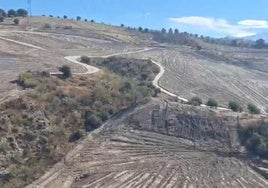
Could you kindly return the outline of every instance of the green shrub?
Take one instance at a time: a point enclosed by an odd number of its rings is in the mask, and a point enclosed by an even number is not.
[[[81,61],[82,63],[86,63],[86,64],[90,63],[90,58],[87,56],[81,56]]]
[[[228,106],[232,111],[236,112],[240,111],[241,113],[243,109],[242,108],[239,104],[233,101],[230,101]]]
[[[252,104],[248,104],[248,109],[251,114],[260,114],[260,109],[255,105],[251,103]]]
[[[189,104],[193,105],[194,106],[200,106],[202,103],[202,99],[198,97],[194,97],[190,99]]]
[[[18,84],[26,89],[27,88],[34,88],[40,84],[42,82],[34,75],[35,74],[31,72],[28,72],[20,74],[18,80]]]
[[[90,116],[86,118],[85,123],[85,129],[88,133],[89,132],[99,127],[100,126],[102,122],[101,121],[96,115],[93,114],[91,115]]]
[[[154,93],[153,97],[157,97],[159,93],[160,94],[161,93],[161,89],[160,88],[156,88],[154,89]]]
[[[17,18],[13,20],[13,21],[15,25],[19,25],[19,19]]]
[[[268,159],[268,122],[261,120],[250,126],[240,126],[238,130],[239,139],[242,145],[246,146],[247,150],[253,154],[259,156],[264,157],[262,158]]]
[[[69,138],[69,142],[75,142],[79,140],[83,137],[85,136],[85,132],[82,130],[77,130],[77,131],[71,134]]]
[[[63,77],[66,78],[67,78],[71,77],[72,73],[71,72],[71,68],[69,66],[65,65],[61,67],[60,66],[59,71],[61,71],[63,73]]]
[[[107,112],[102,112],[100,115],[102,121],[107,121],[109,118],[109,113]]]
[[[208,106],[213,107],[217,107],[218,105],[217,101],[215,99],[211,98],[209,99],[208,100],[206,104]]]

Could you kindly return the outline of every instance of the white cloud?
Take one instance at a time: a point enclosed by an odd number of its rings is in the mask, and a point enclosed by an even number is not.
[[[169,19],[172,27],[175,27],[184,29],[187,31],[191,32],[195,32],[199,34],[217,36],[221,37],[224,36],[228,36],[243,37],[255,35],[255,34],[268,28],[268,22],[264,20],[244,20],[240,21],[236,24],[232,24],[227,21],[228,20],[222,19],[218,19],[207,17],[193,16],[188,17],[170,18]]]
[[[268,28],[268,21],[262,20],[243,20],[239,22],[238,21],[238,25],[245,27],[243,28],[247,28],[251,29],[253,28],[260,29],[264,29]]]

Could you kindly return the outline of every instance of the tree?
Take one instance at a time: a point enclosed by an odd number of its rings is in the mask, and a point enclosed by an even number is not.
[[[27,10],[23,9],[18,9],[16,13],[18,15],[16,16],[27,17],[28,15],[28,14]]]
[[[260,114],[260,110],[256,105],[251,103],[252,104],[248,104],[248,109],[251,114]]]
[[[174,32],[176,35],[179,34],[179,30],[177,29],[175,29]]]
[[[13,20],[13,21],[15,25],[19,25],[19,19],[17,18]]]
[[[81,20],[81,17],[79,16],[77,16],[76,20],[79,21]]]
[[[121,24],[121,27],[124,27],[124,24]]]
[[[86,22],[88,22],[88,20],[86,19],[83,20]]]
[[[4,19],[7,15],[8,14],[4,11],[6,10],[0,9],[0,17],[4,17]]]
[[[161,32],[162,34],[166,34],[166,29],[164,28],[162,28]]]
[[[241,112],[242,111],[242,107],[237,103],[233,101],[230,101],[228,106],[232,111],[236,112],[240,111]]]
[[[95,21],[93,19],[89,22],[94,23],[95,23]]]
[[[170,28],[168,33],[169,35],[173,35],[173,31],[172,28]]]
[[[9,11],[8,9],[7,16],[10,17],[14,17],[18,14],[17,13],[14,9],[10,9]]]
[[[139,26],[138,31],[142,32],[144,30],[142,29],[144,28],[140,27]]]
[[[217,107],[218,105],[217,101],[215,99],[211,98],[209,100],[208,98],[207,105],[208,106],[213,107]]]
[[[149,31],[148,27],[147,29],[146,27],[144,30],[145,33],[148,33]]]
[[[255,46],[257,48],[265,48],[266,47],[265,40],[263,39],[258,39],[257,41],[256,39]]]
[[[65,19],[69,18],[65,15],[62,17]]]
[[[194,106],[200,106],[202,103],[202,99],[201,99],[198,97],[194,97],[189,101],[189,105],[190,104]]]
[[[65,65],[61,67],[60,66],[59,71],[63,73],[63,77],[66,78],[67,78],[71,77],[72,73],[71,75],[71,68],[69,66]]]

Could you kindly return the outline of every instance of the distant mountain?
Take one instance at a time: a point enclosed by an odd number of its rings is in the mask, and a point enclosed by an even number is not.
[[[268,41],[268,33],[260,33],[252,36],[241,38],[247,40],[251,40],[255,41],[259,39],[264,39],[267,43]]]

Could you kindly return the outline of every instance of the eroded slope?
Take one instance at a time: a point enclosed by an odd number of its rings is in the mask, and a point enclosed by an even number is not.
[[[44,176],[34,183],[31,187],[135,187],[196,187],[200,186],[205,187],[268,187],[268,182],[256,173],[242,160],[232,155],[232,151],[237,151],[236,139],[231,130],[235,125],[235,119],[219,116],[214,113],[206,111],[200,112],[205,116],[199,117],[190,107],[183,107],[177,111],[175,110],[181,105],[173,104],[169,108],[165,102],[151,101],[142,107],[138,107],[134,109],[127,110],[102,126],[102,128],[92,133],[71,152],[67,155],[63,161],[55,166]],[[162,120],[155,124],[155,118],[159,118]],[[198,129],[191,130],[196,125]],[[158,111],[159,116],[155,115]],[[188,112],[184,111],[188,108]]]

